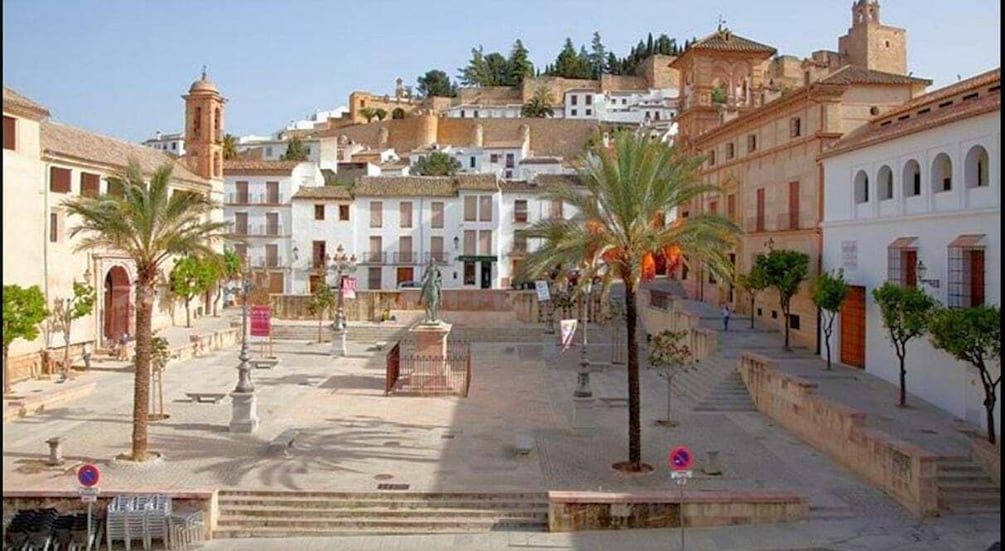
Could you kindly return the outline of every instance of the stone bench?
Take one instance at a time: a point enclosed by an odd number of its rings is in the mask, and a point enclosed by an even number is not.
[[[288,457],[289,455],[289,451],[293,446],[300,431],[297,429],[287,429],[271,440],[267,447],[267,454],[274,455],[281,454]]]
[[[255,358],[248,360],[254,369],[271,369],[276,366],[280,362],[279,358]]]
[[[192,402],[201,403],[209,403],[216,404],[223,400],[227,394],[223,393],[216,393],[194,392],[187,392],[186,395]]]

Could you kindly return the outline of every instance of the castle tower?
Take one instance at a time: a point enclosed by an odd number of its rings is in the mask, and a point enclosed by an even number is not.
[[[842,56],[844,64],[857,66],[878,71],[903,75],[907,74],[906,51],[906,30],[882,24],[880,18],[880,5],[878,0],[855,0],[852,5],[852,25],[847,34],[839,38],[839,51]]]
[[[204,67],[201,79],[193,82],[187,95],[182,96],[186,103],[185,116],[185,130],[186,160],[189,167],[194,173],[209,180],[219,180],[223,178],[223,146],[224,106],[226,99],[221,96],[216,86],[208,80]]]

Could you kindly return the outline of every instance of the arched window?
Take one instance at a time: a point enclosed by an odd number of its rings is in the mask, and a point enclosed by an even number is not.
[[[931,169],[931,184],[933,193],[948,191],[952,190],[952,164],[949,156],[945,153],[939,153],[933,161]]]
[[[214,140],[218,142],[222,141],[221,116],[221,111],[219,107],[214,108],[214,116],[212,132],[214,137]]]
[[[989,186],[989,157],[985,147],[978,145],[974,145],[968,152],[965,160],[964,175],[964,180],[966,188],[981,187]]]
[[[893,183],[893,176],[891,168],[884,164],[878,171],[877,180],[878,192],[879,200],[888,200],[894,198]]]
[[[201,127],[201,120],[202,112],[201,107],[195,107],[194,111],[194,115],[192,123],[192,132],[194,137],[198,140]]]
[[[902,183],[904,190],[904,195],[907,197],[917,196],[921,195],[921,173],[919,164],[916,160],[911,159],[904,166],[902,177]]]
[[[399,107],[400,108],[395,108],[392,112],[392,119],[404,119],[405,117],[405,113],[403,109]]]
[[[869,180],[865,170],[860,170],[856,175],[854,182],[855,202],[858,204],[867,203],[869,200]]]

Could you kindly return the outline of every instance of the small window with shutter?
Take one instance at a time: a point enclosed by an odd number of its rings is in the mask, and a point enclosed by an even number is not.
[[[81,172],[80,176],[81,184],[80,183],[81,191],[81,195],[89,197],[94,197],[100,194],[100,175],[85,172]]]
[[[70,193],[72,189],[71,176],[71,170],[58,167],[50,167],[50,183],[49,188],[51,192],[60,193]]]
[[[16,150],[16,119],[8,116],[3,116],[3,148],[9,150]]]

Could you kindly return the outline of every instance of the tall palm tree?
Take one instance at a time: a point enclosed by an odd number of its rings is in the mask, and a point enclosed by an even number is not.
[[[225,160],[233,159],[238,155],[237,147],[237,137],[229,133],[224,135],[223,142],[223,156]]]
[[[654,276],[656,255],[684,256],[685,262],[701,262],[724,281],[728,281],[732,271],[725,253],[731,248],[739,229],[723,216],[707,215],[678,218],[668,225],[663,222],[665,216],[704,194],[719,192],[718,188],[698,183],[697,170],[702,160],[649,139],[646,135],[625,131],[615,133],[610,147],[605,147],[600,140],[584,157],[580,175],[582,190],[568,186],[556,187],[544,193],[547,198],[564,201],[578,212],[570,219],[541,220],[528,231],[528,236],[545,240],[540,248],[528,255],[524,270],[530,276],[546,273],[558,265],[587,267],[606,262],[609,273],[622,280],[625,290],[628,341],[629,459],[614,466],[630,473],[649,470],[641,461],[641,439],[636,296],[643,280]]]
[[[69,213],[77,217],[78,225],[71,230],[71,237],[82,233],[82,238],[75,248],[77,252],[103,248],[124,253],[134,262],[136,270],[135,326],[136,340],[132,447],[130,459],[134,461],[148,460],[147,430],[152,346],[152,318],[155,295],[155,284],[163,262],[173,255],[190,254],[202,257],[214,255],[210,242],[221,237],[227,223],[209,221],[209,214],[215,205],[206,195],[189,192],[169,191],[172,169],[170,163],[158,168],[147,183],[139,165],[132,160],[124,174],[109,179],[113,186],[118,184],[122,194],[74,198],[64,203]]]

